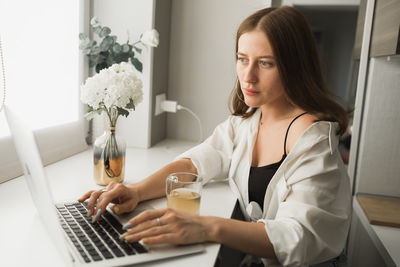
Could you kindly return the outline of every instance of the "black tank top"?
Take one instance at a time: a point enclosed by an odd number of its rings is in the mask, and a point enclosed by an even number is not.
[[[248,184],[249,196],[249,202],[254,201],[258,203],[263,210],[264,197],[267,187],[270,181],[281,164],[287,156],[286,151],[286,143],[289,130],[293,122],[298,118],[308,112],[304,112],[293,119],[290,123],[287,129],[284,141],[284,147],[283,151],[284,151],[282,158],[279,162],[273,163],[265,166],[259,167],[255,167],[251,166],[250,168]]]

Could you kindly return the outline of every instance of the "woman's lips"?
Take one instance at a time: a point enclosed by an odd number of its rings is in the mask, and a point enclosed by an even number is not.
[[[244,93],[249,96],[253,96],[258,94],[259,92],[255,90],[249,89],[244,89]]]

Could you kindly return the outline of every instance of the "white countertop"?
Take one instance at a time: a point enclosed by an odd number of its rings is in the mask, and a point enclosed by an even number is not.
[[[0,185],[0,266],[63,266],[62,260],[44,228],[33,204],[24,177],[18,177]],[[93,180],[93,165],[92,150],[87,150],[59,162],[49,165],[45,169],[55,202],[66,200],[76,199],[88,190],[100,188]],[[179,154],[194,145],[196,143],[174,140],[165,140],[149,149],[128,148],[126,157],[125,184],[139,181],[174,159]],[[227,182],[208,183],[203,190],[201,202],[200,214],[230,218],[236,202]],[[186,266],[213,266],[219,250],[220,244],[205,244],[205,252],[203,253],[163,260],[139,265],[142,266],[169,266],[173,267]],[[153,207],[158,208],[166,207],[166,198],[148,201]],[[216,205],[216,203],[224,203],[224,205]]]

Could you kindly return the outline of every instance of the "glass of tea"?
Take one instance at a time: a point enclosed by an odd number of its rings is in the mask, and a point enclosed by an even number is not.
[[[192,173],[180,172],[169,174],[166,180],[166,191],[168,207],[174,209],[184,211],[192,214],[199,215],[200,203],[202,187],[201,178],[197,175]]]

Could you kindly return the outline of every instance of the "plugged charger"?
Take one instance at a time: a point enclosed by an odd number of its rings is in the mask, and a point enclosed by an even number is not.
[[[166,100],[166,95],[164,94],[160,94],[156,96],[155,110],[155,114],[156,116],[161,114],[165,112],[171,112],[176,113],[177,109],[177,101],[174,101]]]
[[[164,100],[161,104],[161,107],[163,111],[167,112],[171,112],[176,113],[177,109],[177,101]]]
[[[203,131],[201,122],[199,117],[191,110],[190,109],[178,104],[177,101],[166,100],[166,95],[164,94],[160,94],[156,96],[155,114],[156,116],[165,112],[177,113],[177,110],[184,110],[191,114],[197,121],[199,125],[199,143],[202,142],[203,136]]]

